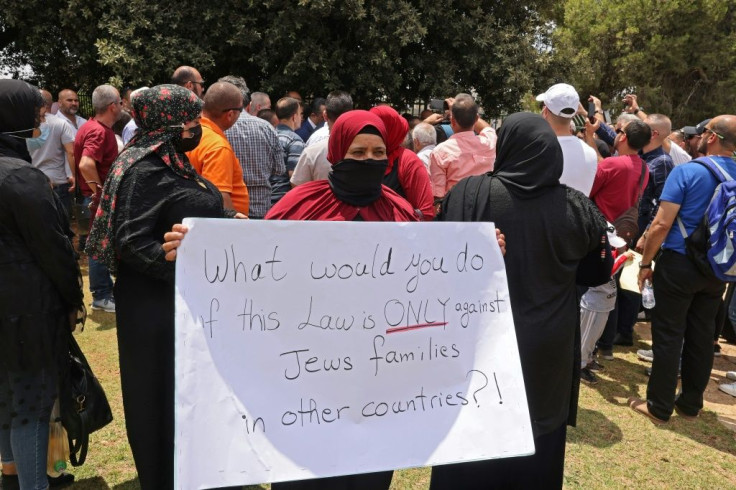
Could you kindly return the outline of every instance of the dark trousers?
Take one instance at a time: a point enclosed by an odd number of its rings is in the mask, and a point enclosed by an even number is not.
[[[535,455],[437,466],[432,469],[430,490],[454,490],[459,489],[470,490],[511,489],[562,489],[563,481],[566,434],[566,424],[551,432],[535,438]]]
[[[618,332],[623,337],[629,339],[633,338],[633,328],[638,314],[641,301],[641,295],[631,291],[624,290],[620,287],[618,275],[616,281],[617,288],[616,307],[610,313],[603,333],[597,343],[598,348],[602,350],[612,350],[615,337]]]
[[[653,282],[656,305],[652,314],[652,335],[654,360],[647,390],[649,412],[663,420],[668,420],[676,406],[686,414],[695,416],[703,407],[703,394],[708,383],[713,361],[713,343],[716,314],[726,285],[716,278],[703,275],[687,256],[666,249],[661,255],[654,271]],[[682,366],[681,370],[682,392],[676,400],[677,378],[681,347],[682,351]]]
[[[172,490],[174,486],[174,330],[173,307],[164,300],[153,306],[160,298],[141,288],[141,294],[137,295],[130,290],[139,284],[121,288],[116,284],[117,310],[117,331],[122,394],[127,434],[133,455],[142,490]],[[120,276],[124,285],[126,278]]]
[[[54,184],[53,189],[54,193],[58,196],[62,203],[66,212],[68,218],[70,218],[72,213],[72,200],[73,194],[69,192],[70,184],[66,183],[60,184]]]

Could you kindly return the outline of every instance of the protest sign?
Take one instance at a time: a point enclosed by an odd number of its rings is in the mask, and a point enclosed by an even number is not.
[[[503,260],[491,223],[355,223],[186,219],[189,232],[178,251],[176,275],[176,488],[196,489],[311,478],[532,454],[534,449]]]

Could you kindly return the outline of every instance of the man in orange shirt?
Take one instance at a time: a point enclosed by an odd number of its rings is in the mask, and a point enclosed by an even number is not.
[[[204,97],[204,103],[201,121],[202,135],[199,145],[187,154],[192,165],[199,174],[213,183],[222,194],[225,209],[233,209],[247,216],[249,207],[249,200],[241,166],[230,144],[226,138],[224,131],[234,125],[243,109],[243,97],[239,89],[235,85],[225,82],[219,82],[212,85],[207,91]]]

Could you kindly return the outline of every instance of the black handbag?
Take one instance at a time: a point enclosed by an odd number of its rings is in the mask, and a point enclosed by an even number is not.
[[[68,436],[70,452],[70,461],[73,466],[81,466],[85,461],[87,454],[90,434],[104,427],[113,420],[112,413],[103,388],[93,373],[74,336],[69,333],[69,353],[60,375],[60,391],[59,395],[61,420]]]

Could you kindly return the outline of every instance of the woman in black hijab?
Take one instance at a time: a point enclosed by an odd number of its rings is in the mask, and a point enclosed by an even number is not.
[[[64,209],[52,189],[48,178],[39,170],[32,167],[26,143],[40,123],[41,96],[37,88],[19,80],[0,80],[0,455],[2,459],[2,487],[9,490],[15,488],[34,490],[47,488],[46,459],[50,413],[56,396],[58,367],[63,354],[68,352],[68,337],[76,322],[77,314],[83,312],[81,278],[70,239],[71,234]]]
[[[575,282],[590,286],[603,283],[610,278],[612,262],[605,231],[606,221],[586,195],[558,183],[563,169],[563,156],[555,134],[540,116],[529,113],[518,113],[506,118],[499,132],[496,163],[492,173],[467,178],[458,183],[443,200],[438,221],[493,221],[506,235],[507,250],[505,257],[511,304],[535,442],[536,452],[533,456],[484,461],[434,467],[431,484],[431,490],[455,488],[562,488],[563,478],[566,424],[575,420],[579,382],[579,337],[578,301]],[[578,264],[585,263],[578,275]]]

